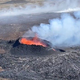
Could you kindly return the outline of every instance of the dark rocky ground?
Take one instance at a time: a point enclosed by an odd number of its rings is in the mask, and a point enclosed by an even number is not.
[[[19,44],[18,41],[16,46],[14,46],[15,41],[20,37],[29,29],[33,26],[35,25],[39,25],[41,23],[48,23],[48,20],[54,18],[58,17],[61,15],[59,14],[51,13],[47,13],[45,14],[27,15],[23,15],[11,17],[8,17],[0,18],[0,80],[80,80],[80,47],[75,47],[63,48],[55,51],[51,50],[48,50],[48,48],[44,48],[40,46],[31,46]],[[9,6],[13,5],[17,6],[27,4],[27,2],[32,1],[34,3],[37,1],[33,0],[23,0],[25,1],[19,0],[0,0],[0,9],[3,8],[9,7]],[[36,0],[39,1],[40,3],[40,0]]]
[[[0,40],[0,48],[5,50],[6,51],[1,54],[0,55],[0,66],[2,67],[3,71],[0,71],[0,77],[12,80],[80,80],[80,47],[77,47],[64,49],[65,51],[66,52],[58,51],[49,50],[46,48],[44,48],[40,46],[29,46],[20,44],[16,46],[14,46],[15,41],[8,41]]]

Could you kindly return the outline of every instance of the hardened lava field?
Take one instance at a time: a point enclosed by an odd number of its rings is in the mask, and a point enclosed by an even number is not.
[[[13,41],[14,40],[10,41],[0,40],[0,48],[4,50],[5,51],[4,53],[0,53],[0,65],[1,69],[0,72],[0,76],[3,80],[5,78],[11,80],[37,80],[37,79],[41,80],[45,79],[49,80],[53,80],[53,77],[56,80],[60,80],[64,79],[69,80],[79,80],[80,76],[79,70],[80,66],[80,49],[79,49],[80,47],[71,48],[63,49],[64,51],[65,49],[65,52],[49,50],[48,49],[41,46],[27,45],[21,44],[17,41],[19,40]],[[15,44],[16,41],[16,46]]]

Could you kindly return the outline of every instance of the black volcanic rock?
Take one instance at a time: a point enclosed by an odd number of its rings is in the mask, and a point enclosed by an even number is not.
[[[19,55],[43,55],[41,56],[45,55],[49,55],[54,52],[53,50],[49,50],[45,47],[33,45],[29,45],[19,44],[18,46],[10,48],[12,49],[10,50],[13,55],[16,55],[14,54]]]
[[[0,47],[4,48],[6,51],[6,53],[4,54],[0,54],[0,66],[5,70],[2,72],[0,72],[0,77],[7,78],[9,78],[11,80],[80,80],[80,47],[76,47],[68,48],[64,49],[66,50],[66,52],[61,49],[60,48],[61,52],[59,51],[48,50],[48,49],[41,46],[37,46],[31,45],[32,46],[20,44],[17,46],[13,47],[13,46],[15,42],[16,41],[0,41]]]
[[[14,43],[13,46],[13,48],[19,46],[20,45],[19,40],[18,38]],[[8,42],[11,43],[11,41]]]

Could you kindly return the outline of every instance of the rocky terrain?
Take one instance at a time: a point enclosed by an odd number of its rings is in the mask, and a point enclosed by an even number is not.
[[[21,15],[12,17],[8,18],[9,17],[0,18],[0,80],[80,80],[80,46],[73,47],[63,48],[56,49],[56,51],[54,51],[51,49],[45,48],[41,46],[29,45],[31,46],[27,45],[20,44],[18,39],[28,30],[33,26],[35,25],[39,25],[41,23],[48,23],[48,20],[51,19],[55,18],[60,17],[61,13],[39,13],[41,14],[37,14]],[[15,6],[15,7],[19,6],[23,6],[33,4],[33,3],[36,4],[42,5],[42,4],[44,0],[9,0],[0,0],[0,9],[7,8],[9,8],[11,6]]]
[[[0,79],[1,80],[5,80],[6,77],[6,80],[54,80],[52,79],[57,80],[79,80],[80,78],[80,47],[68,48],[60,49],[57,51],[49,50],[46,48],[44,48],[40,46],[32,46],[24,45],[20,44],[17,40],[16,46],[14,46],[15,42],[16,41],[5,41],[1,40],[0,43],[0,48],[2,49],[2,53],[0,50],[0,77],[3,79]]]

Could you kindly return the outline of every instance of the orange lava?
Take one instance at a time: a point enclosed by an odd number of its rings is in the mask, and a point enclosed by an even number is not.
[[[36,35],[33,39],[21,38],[20,41],[21,44],[32,45],[37,45],[41,46],[46,47],[46,44],[42,43],[40,39],[39,38],[38,39]]]

